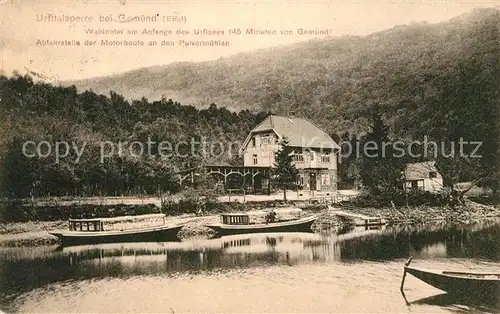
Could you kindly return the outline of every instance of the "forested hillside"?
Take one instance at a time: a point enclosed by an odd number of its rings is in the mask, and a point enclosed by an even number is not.
[[[332,133],[359,133],[367,130],[367,110],[374,103],[380,103],[394,131],[412,135],[421,131],[421,126],[433,125],[446,118],[449,107],[469,108],[483,105],[483,98],[491,100],[492,86],[499,86],[498,80],[500,15],[498,9],[479,9],[439,24],[415,24],[400,26],[364,37],[347,36],[339,38],[310,41],[288,46],[240,54],[210,62],[192,63],[180,63],[140,69],[119,75],[73,82],[79,88],[107,93],[111,90],[121,93],[126,97],[158,99],[162,94],[186,104],[205,106],[212,102],[231,109],[268,110],[282,114],[294,111],[299,115],[310,119]],[[442,107],[436,115],[436,107]],[[424,124],[416,124],[411,121],[418,121]]]
[[[145,99],[128,102],[120,95],[112,92],[107,96],[88,91],[80,93],[73,87],[57,87],[42,83],[33,83],[30,77],[16,76],[0,76],[0,107],[1,115],[0,178],[2,194],[8,196],[27,196],[33,191],[40,195],[98,195],[153,193],[170,190],[175,191],[177,184],[171,175],[172,171],[196,166],[203,162],[236,162],[237,147],[227,145],[244,138],[253,127],[265,117],[267,113],[253,114],[246,110],[237,113],[212,105],[207,109],[200,110],[166,99],[150,102]],[[26,158],[22,153],[23,144],[31,140],[37,145],[44,140],[51,144],[51,153],[46,145],[40,146],[42,158]],[[191,139],[199,142],[220,143],[214,148],[223,147],[224,153],[216,151],[203,154],[201,143],[191,151]],[[55,146],[57,142],[70,144],[69,154],[64,157],[66,148],[61,143],[58,163],[56,159]],[[171,143],[172,150],[163,152],[164,160],[158,150],[160,142]],[[121,157],[116,146],[113,153],[107,141],[115,144],[124,143]],[[136,140],[145,146],[142,155],[138,146],[129,145]],[[172,153],[177,143],[182,143],[177,154]],[[28,154],[35,154],[34,144],[30,144]],[[146,145],[148,141],[153,142],[150,153]],[[77,161],[78,154],[74,147],[83,152]],[[106,157],[101,161],[102,151]]]

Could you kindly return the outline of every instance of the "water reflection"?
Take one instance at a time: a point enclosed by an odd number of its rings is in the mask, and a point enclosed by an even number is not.
[[[181,242],[107,244],[67,247],[12,248],[0,250],[0,294],[3,304],[12,304],[17,296],[37,288],[43,287],[51,283],[108,277],[124,278],[134,276],[149,276],[157,274],[164,276],[175,276],[179,273],[190,273],[194,275],[201,272],[226,271],[231,269],[276,266],[290,267],[301,264],[328,263],[363,263],[367,261],[388,261],[404,259],[411,255],[418,259],[455,258],[469,258],[496,262],[500,260],[500,224],[496,221],[482,221],[465,226],[441,225],[412,226],[345,231],[335,234],[293,233],[274,233],[227,236],[214,239],[193,239]]]
[[[442,308],[446,308],[450,310],[455,313],[478,312],[482,312],[486,313],[497,312],[500,310],[500,304],[496,301],[488,301],[483,299],[479,300],[472,298],[468,299],[458,298],[452,295],[446,293],[442,293],[426,297],[411,301],[409,301],[405,293],[403,291],[402,296],[409,307],[423,304],[427,305],[431,305],[438,306]]]

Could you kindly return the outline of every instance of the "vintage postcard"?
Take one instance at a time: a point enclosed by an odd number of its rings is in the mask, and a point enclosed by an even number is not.
[[[499,1],[422,0],[340,1],[307,1],[27,0],[0,0],[0,312],[10,313],[332,313],[409,313],[500,312],[500,11]]]

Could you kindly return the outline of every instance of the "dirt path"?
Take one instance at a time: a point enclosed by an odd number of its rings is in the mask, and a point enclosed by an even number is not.
[[[50,206],[54,205],[63,206],[68,206],[76,204],[109,205],[140,205],[153,204],[161,208],[161,199],[158,197],[144,196],[146,197],[130,196],[108,196],[106,197],[76,197],[72,199],[60,199],[56,198],[50,199],[41,199],[34,202],[39,206]],[[287,199],[291,201],[305,201],[313,199],[326,199],[334,201],[346,200],[353,196],[357,195],[358,191],[348,190],[340,190],[336,192],[300,191],[290,191],[287,191]],[[283,200],[283,192],[267,195],[256,195],[252,194],[242,195],[229,195],[219,196],[218,199],[221,202],[259,202]],[[173,195],[168,197],[174,201],[178,201],[179,195]]]

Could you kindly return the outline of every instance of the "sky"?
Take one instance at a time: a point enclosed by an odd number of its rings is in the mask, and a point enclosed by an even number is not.
[[[493,7],[498,5],[498,1],[388,1],[248,1],[177,1],[145,0],[141,1],[121,0],[96,1],[74,0],[0,0],[0,45],[1,69],[9,76],[15,69],[24,74],[28,70],[43,74],[48,80],[63,81],[110,75],[142,67],[168,64],[173,62],[213,60],[243,52],[330,36],[355,35],[362,36],[398,25],[421,22],[435,23],[448,20],[479,7]],[[187,42],[217,40],[228,43],[228,46],[182,46],[180,40]],[[131,41],[143,41],[145,46],[101,46],[102,40]],[[274,30],[277,35],[250,35],[245,33],[249,28]],[[193,35],[195,29],[202,29],[223,31],[224,35]],[[124,33],[99,35],[88,33],[90,29],[120,31]],[[171,31],[170,35],[152,35],[140,34],[145,30],[152,31],[156,30]],[[326,35],[322,33],[308,35],[298,34],[299,29],[328,31]],[[48,45],[47,41],[60,41],[64,40],[74,43],[78,41],[81,45]],[[77,21],[51,21],[47,19],[50,13],[52,17],[81,19]],[[146,21],[122,21],[144,16],[150,18]],[[163,40],[167,41],[174,46],[161,46]],[[281,34],[281,30],[291,30],[293,34]],[[177,31],[189,31],[188,35],[177,34]],[[136,30],[138,34],[127,34],[128,30]],[[149,41],[155,41],[157,46],[149,46]],[[101,21],[101,17],[110,19],[112,21]],[[94,45],[84,44],[94,41]],[[236,35],[238,28],[242,33]],[[155,15],[156,21],[151,20]]]

